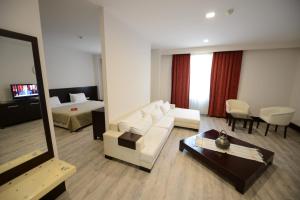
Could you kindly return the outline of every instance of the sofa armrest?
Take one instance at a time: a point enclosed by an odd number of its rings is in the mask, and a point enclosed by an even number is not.
[[[174,104],[170,104],[170,108],[173,109],[177,108],[176,107],[176,105]]]
[[[114,145],[118,145],[118,138],[125,132],[114,131],[110,131],[112,130],[105,132],[103,135],[103,139],[104,143],[113,143]],[[136,149],[137,151],[141,151],[144,147],[144,138],[142,137],[136,141]]]

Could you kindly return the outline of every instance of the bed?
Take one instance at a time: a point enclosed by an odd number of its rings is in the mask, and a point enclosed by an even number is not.
[[[104,101],[98,101],[98,90],[97,86],[87,86],[85,87],[62,88],[56,89],[50,89],[49,91],[50,101],[50,105],[52,109],[52,113],[54,125],[60,127],[70,130],[72,132],[89,125],[92,124],[92,112],[90,111],[100,108],[104,107]],[[70,98],[70,94],[80,94],[78,93],[84,94],[84,102],[78,103],[80,102],[72,102],[72,99]],[[53,104],[52,101],[56,96],[58,102]]]
[[[76,131],[81,128],[89,125],[92,124],[92,116],[91,111],[100,108],[104,107],[104,103],[101,101],[97,101],[89,100],[89,101],[78,103],[73,103],[71,102],[67,103],[63,103],[57,106],[53,107],[52,108],[52,112],[54,125],[60,127],[65,128],[71,131],[71,132]]]

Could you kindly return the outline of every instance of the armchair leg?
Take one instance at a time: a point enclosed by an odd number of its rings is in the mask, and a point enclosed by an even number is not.
[[[266,131],[265,132],[265,136],[267,136],[270,124],[267,124]]]
[[[247,126],[247,120],[244,120],[243,128],[246,128]]]
[[[284,138],[286,138],[287,130],[288,126],[285,126],[284,134]]]
[[[275,132],[277,132],[278,126],[277,124],[275,127]]]
[[[232,118],[227,119],[229,120],[228,125],[229,126],[231,126],[232,120]]]

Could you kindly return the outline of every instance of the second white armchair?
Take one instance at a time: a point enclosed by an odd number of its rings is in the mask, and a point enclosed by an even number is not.
[[[287,129],[292,119],[295,112],[295,109],[288,107],[268,107],[266,108],[262,108],[260,111],[260,118],[267,123],[267,127],[266,129],[265,136],[267,135],[269,128],[270,125],[275,125],[275,131],[277,131],[278,126],[284,126],[285,128],[284,134],[284,138],[286,138]]]

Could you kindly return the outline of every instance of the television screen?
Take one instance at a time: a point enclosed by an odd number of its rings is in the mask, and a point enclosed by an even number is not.
[[[12,94],[14,99],[28,97],[38,96],[37,84],[12,84],[11,87]]]

